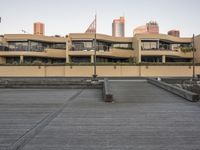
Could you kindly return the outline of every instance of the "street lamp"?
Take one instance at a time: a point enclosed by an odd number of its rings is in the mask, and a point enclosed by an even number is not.
[[[193,75],[192,78],[194,82],[195,76],[195,57],[194,59],[195,55],[194,53],[195,53],[194,43],[195,45],[194,39],[195,35],[193,33],[193,39],[192,43],[193,43],[192,47],[193,55],[193,62],[192,60],[193,66]]]
[[[93,81],[97,81],[96,67],[96,57],[97,43],[97,36],[96,31],[97,29],[96,16],[95,14],[95,27],[94,40],[94,64],[93,62],[94,66],[93,65],[94,68]]]

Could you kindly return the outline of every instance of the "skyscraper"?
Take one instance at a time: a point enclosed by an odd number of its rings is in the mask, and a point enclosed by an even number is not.
[[[36,22],[35,24],[34,22],[34,34],[37,35],[44,35],[45,29],[44,30],[45,26],[44,24],[40,22]]]
[[[159,28],[158,23],[154,21],[150,21],[150,22],[146,24],[147,28],[147,31],[152,34],[159,34]]]
[[[136,34],[159,34],[159,27],[158,23],[154,21],[149,21],[151,22],[146,23],[146,25],[143,25],[138,27],[133,30],[133,34],[135,35]]]
[[[117,37],[124,37],[125,35],[125,18],[123,17],[118,18],[120,19],[114,19],[112,25],[112,36]]]
[[[143,26],[140,26],[134,29],[133,33],[134,35],[139,34],[147,34],[148,33],[147,28],[147,26],[145,25],[141,25]]]
[[[170,30],[169,32],[168,30],[168,35],[175,36],[176,37],[180,37],[180,31],[178,30]]]

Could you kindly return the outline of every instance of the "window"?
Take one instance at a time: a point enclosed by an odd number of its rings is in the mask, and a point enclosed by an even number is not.
[[[85,50],[89,50],[93,49],[93,45],[92,41],[74,41],[72,42],[72,46],[71,50],[80,51]]]
[[[117,48],[126,49],[132,49],[132,43],[116,43],[112,45],[113,48]]]
[[[48,48],[61,49],[65,50],[66,48],[66,43],[51,43],[47,42],[33,41],[13,41],[15,42],[11,41],[13,42],[8,42],[8,46],[9,50],[14,51],[43,51]]]
[[[157,50],[158,48],[158,41],[142,41],[141,46],[142,44],[142,50]]]

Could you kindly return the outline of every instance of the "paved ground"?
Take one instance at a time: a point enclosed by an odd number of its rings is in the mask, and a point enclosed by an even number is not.
[[[199,150],[200,144],[200,103],[192,103],[167,92],[143,81],[137,82],[125,81],[127,82],[115,81],[111,85],[115,101],[114,103],[106,103],[102,102],[102,95],[101,90],[96,89],[72,90],[13,90],[0,90],[0,149],[13,144],[23,135],[30,131],[30,129],[45,121],[40,121],[51,113],[57,112],[41,130],[23,147],[23,150],[79,150],[129,150],[189,150]],[[75,94],[77,95],[72,99],[69,98]]]

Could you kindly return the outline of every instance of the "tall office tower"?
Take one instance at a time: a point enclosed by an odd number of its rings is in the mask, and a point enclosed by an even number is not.
[[[147,34],[148,33],[147,28],[147,26],[145,25],[141,25],[143,26],[140,26],[134,29],[133,33],[134,35],[139,34]]]
[[[168,35],[175,36],[176,37],[180,37],[180,31],[178,30],[170,30],[169,32],[168,30]]]
[[[150,22],[146,24],[148,33],[155,34],[159,34],[159,27],[158,23],[154,21],[150,21]]]
[[[125,18],[123,17],[118,18],[120,19],[114,19],[112,25],[112,36],[117,37],[124,37],[125,35]]]
[[[40,22],[36,22],[35,24],[34,22],[34,34],[37,35],[44,35],[45,29],[45,25],[44,24]]]

